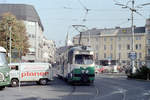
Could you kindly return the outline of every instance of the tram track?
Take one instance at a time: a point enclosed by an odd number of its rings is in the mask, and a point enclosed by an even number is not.
[[[91,99],[89,100],[95,100],[96,98],[100,96],[100,91],[98,87],[94,86],[96,92],[95,96]]]
[[[68,100],[67,97],[69,97],[73,96],[74,91],[75,93],[76,87],[77,86],[69,86],[71,87],[71,91],[64,97],[60,98],[60,100]]]
[[[81,100],[93,100],[98,99],[96,98],[100,96],[100,91],[98,87],[94,85],[92,86],[78,85],[75,86],[71,86],[72,89],[71,90],[68,94],[69,95],[65,95],[67,96],[61,98],[60,100],[78,100],[76,99]]]

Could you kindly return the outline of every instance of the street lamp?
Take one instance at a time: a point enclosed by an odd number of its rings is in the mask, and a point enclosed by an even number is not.
[[[128,8],[131,12],[132,51],[131,52],[132,55],[134,54],[134,56],[136,56],[135,49],[134,49],[134,38],[135,36],[134,37],[135,33],[134,33],[134,13],[137,13],[138,15],[143,16],[139,12],[138,13],[136,8],[142,8],[143,6],[150,5],[150,3],[140,4],[141,5],[135,6],[135,1],[134,0],[129,0],[125,6],[124,4],[120,4],[120,3],[115,3],[115,5],[121,6],[122,8]],[[135,59],[131,59],[132,62],[132,73],[135,73],[136,72],[135,61],[136,58]],[[129,2],[132,2],[132,7],[129,7],[128,4]],[[134,53],[132,54],[132,53]]]

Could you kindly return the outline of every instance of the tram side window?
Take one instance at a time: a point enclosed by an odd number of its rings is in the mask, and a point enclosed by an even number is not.
[[[72,63],[72,61],[73,57],[74,56],[70,55],[68,57],[68,61],[71,65]]]

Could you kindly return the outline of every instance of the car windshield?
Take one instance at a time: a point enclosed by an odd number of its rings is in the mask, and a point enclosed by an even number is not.
[[[93,64],[93,56],[91,55],[75,55],[75,64]]]
[[[0,66],[2,66],[6,64],[7,64],[6,55],[5,53],[0,53]]]

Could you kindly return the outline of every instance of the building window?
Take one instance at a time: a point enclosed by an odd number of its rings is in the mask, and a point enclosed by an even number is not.
[[[121,49],[121,44],[118,45],[119,49],[120,51]]]
[[[104,58],[106,58],[106,53],[104,53]]]
[[[32,34],[32,38],[35,38],[35,36],[36,35]]]
[[[96,58],[98,61],[98,53],[96,53]]]
[[[89,38],[87,38],[87,42],[89,42]]]
[[[110,41],[113,41],[113,38],[111,36]]]
[[[131,45],[127,44],[127,50],[130,50],[130,46]]]
[[[150,44],[150,39],[149,40],[148,38],[147,43]]]
[[[106,50],[106,45],[104,45],[104,50]]]
[[[150,34],[150,30],[147,30],[148,34]]]
[[[142,53],[139,53],[139,59],[143,58],[142,57]]]
[[[138,44],[136,44],[135,47],[136,51],[138,48]]]
[[[110,47],[112,51],[113,47],[111,43],[111,47]]]
[[[139,40],[141,40],[141,37],[139,37]]]
[[[30,37],[31,37],[31,34],[27,35]]]
[[[141,37],[136,37],[136,40],[141,40]]]
[[[132,38],[128,37],[128,41],[129,40]]]
[[[139,44],[139,48],[141,51],[141,44]]]
[[[108,38],[104,37],[104,41],[107,41],[107,39]]]
[[[118,40],[121,41],[121,37],[118,37]]]
[[[148,55],[150,55],[150,49],[148,49]]]

